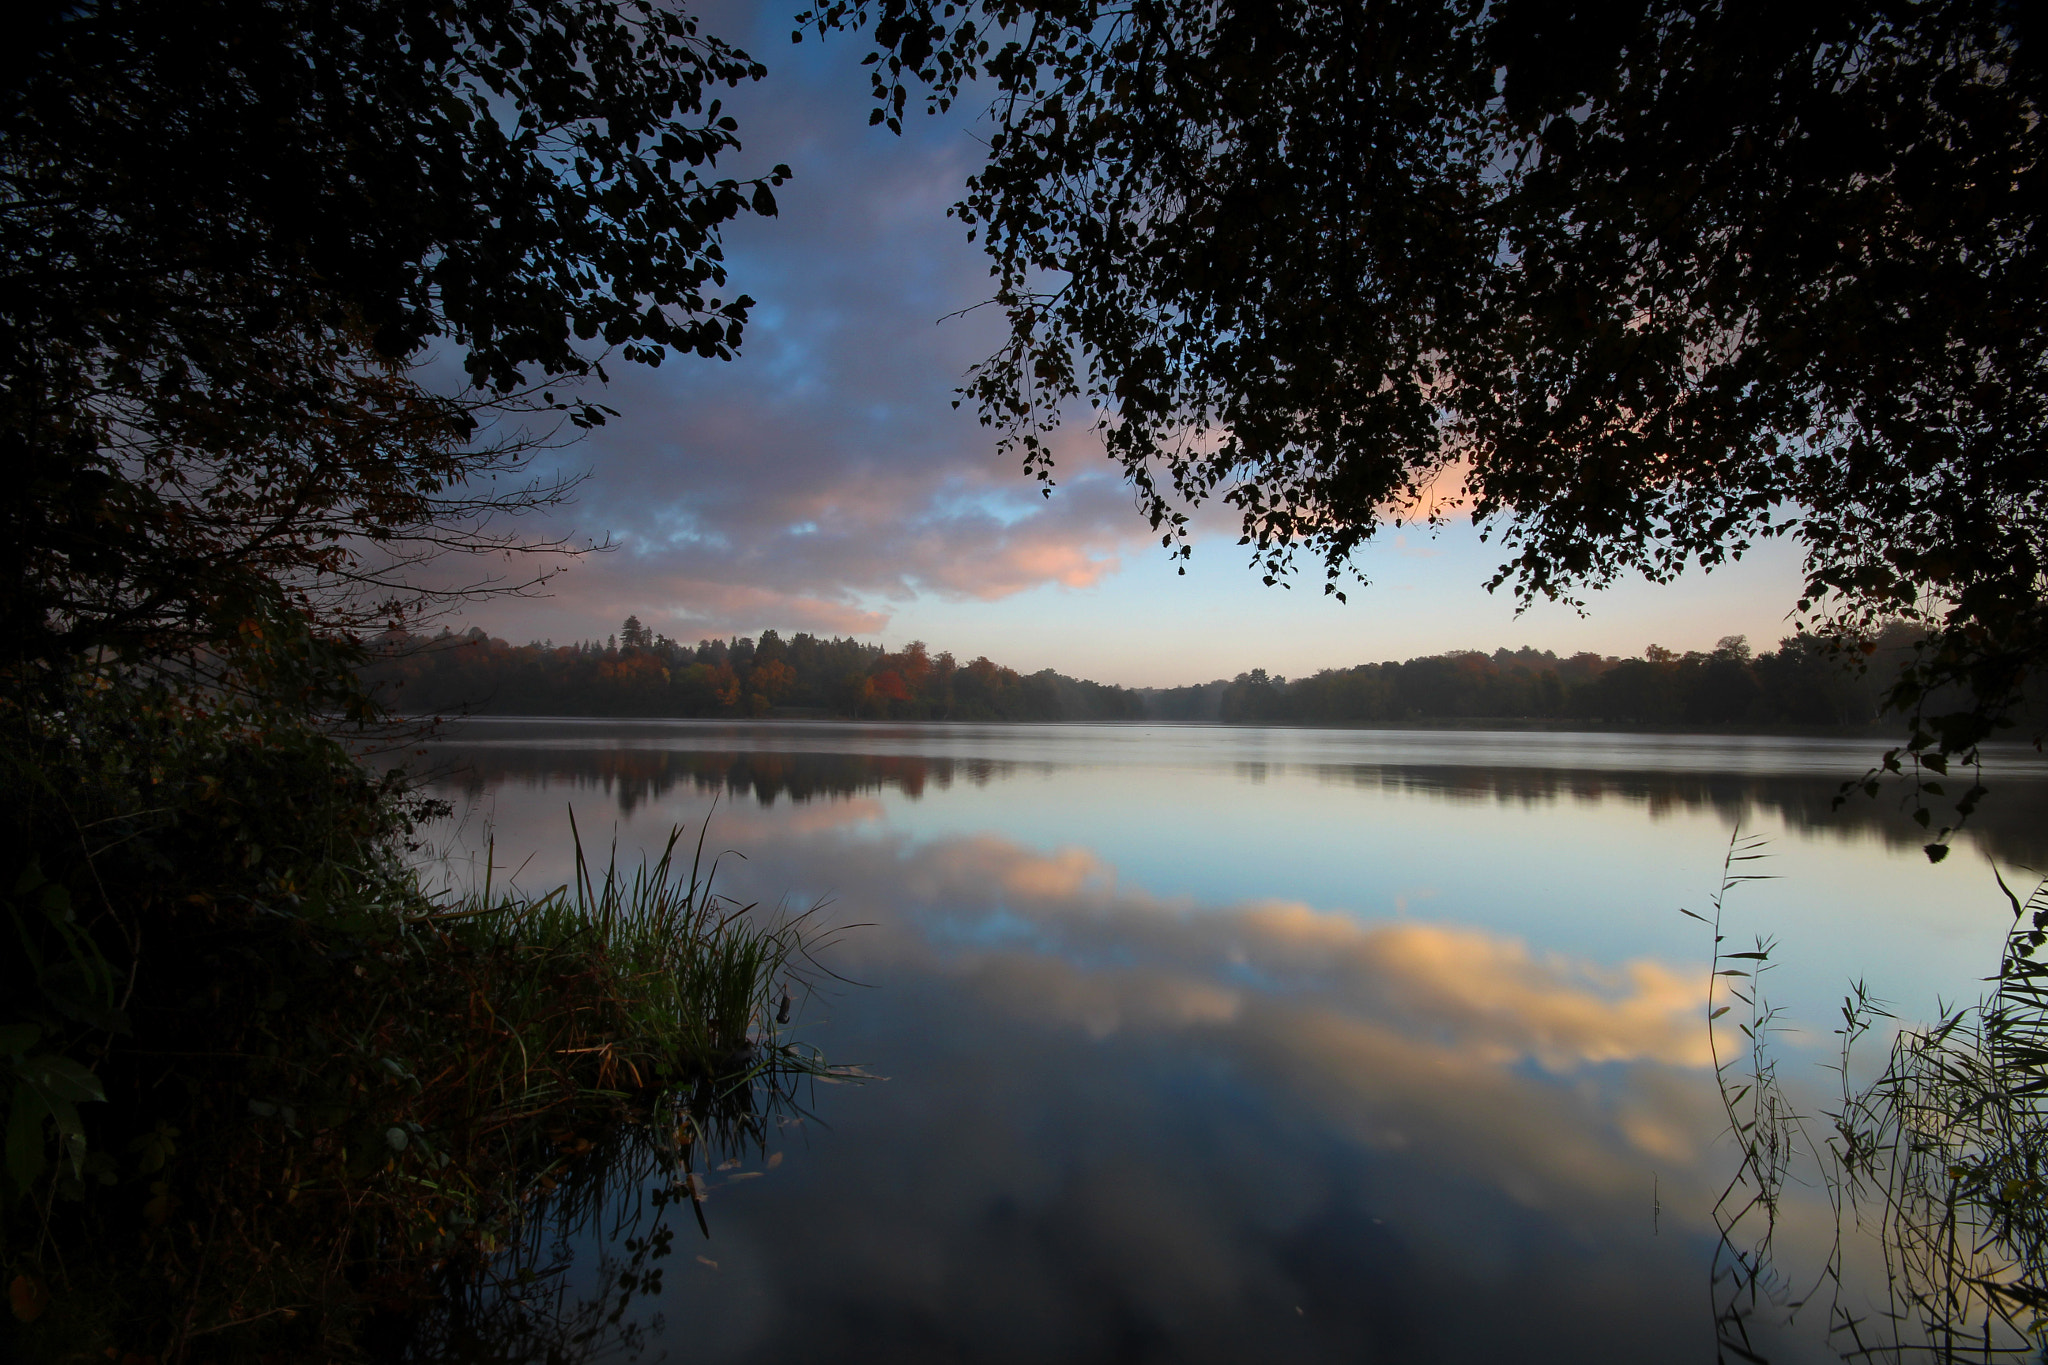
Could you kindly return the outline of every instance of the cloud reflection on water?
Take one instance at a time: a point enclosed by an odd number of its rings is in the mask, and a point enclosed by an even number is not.
[[[833,962],[880,988],[834,998],[820,1042],[893,1078],[828,1100],[832,1128],[784,1171],[717,1209],[720,1272],[680,1278],[672,1318],[706,1323],[717,1358],[1328,1360],[1492,1358],[1510,1343],[1527,1359],[1682,1359],[1707,1349],[1701,1276],[1713,1174],[1700,1149],[1716,1130],[1696,978],[1654,961],[1608,966],[1547,954],[1492,933],[1423,924],[1370,924],[1285,901],[1211,907],[1162,901],[1117,885],[1112,870],[1081,849],[1039,853],[993,836],[918,842],[775,836],[765,821],[743,831],[755,858],[801,878],[823,863],[836,875],[837,909],[875,925],[849,937]],[[1666,1210],[1660,1237],[1650,1227],[1651,1169],[1660,1170]],[[737,1281],[759,1310],[728,1316]]]
[[[829,960],[875,990],[846,990],[808,1011],[830,1055],[868,1064],[891,1080],[821,1095],[822,1131],[773,1174],[713,1200],[715,1270],[684,1261],[671,1272],[666,1315],[686,1358],[714,1360],[1489,1360],[1512,1343],[1518,1358],[1580,1360],[1704,1357],[1703,1273],[1715,1114],[1703,1064],[1698,984],[1664,963],[1604,965],[1542,953],[1497,934],[1428,924],[1370,924],[1285,901],[1211,907],[1162,901],[1116,885],[1112,871],[1080,849],[1041,854],[993,836],[914,843],[776,826],[757,816],[721,832],[760,865],[800,881],[831,876],[838,918],[868,920]],[[1661,1172],[1664,1223],[1651,1235],[1651,1170]]]
[[[1433,900],[1436,922],[1367,916],[1319,896],[1162,895],[1137,883],[1111,830],[1092,846],[1031,841],[1000,825],[1005,815],[1075,787],[1028,782],[1056,766],[1032,757],[662,747],[582,732],[541,742],[446,745],[464,767],[442,790],[489,800],[500,849],[540,850],[524,882],[538,889],[563,876],[563,802],[603,792],[624,850],[658,843],[670,823],[700,819],[708,796],[739,797],[716,816],[715,847],[746,851],[720,871],[733,894],[801,907],[824,894],[830,922],[863,922],[830,952],[833,968],[875,989],[840,988],[806,1005],[802,1036],[892,1079],[817,1099],[829,1133],[791,1129],[787,1161],[757,1179],[713,1190],[711,1266],[679,1254],[665,1290],[670,1353],[692,1360],[1616,1360],[1711,1358],[1705,1273],[1714,1235],[1708,1211],[1729,1170],[1702,1023],[1705,965],[1621,948],[1558,950],[1541,914],[1518,932],[1457,922],[1458,905]],[[1833,781],[1717,773],[1324,765],[1317,780],[1372,784],[1425,802],[1754,804],[1824,822]],[[1788,1249],[1831,1228],[1793,1199],[1780,1225]],[[898,822],[905,796],[964,813],[949,826]],[[1173,841],[1173,769],[1157,770],[1160,828]],[[1358,846],[1361,873],[1384,845]],[[971,804],[1008,782],[1004,801]]]

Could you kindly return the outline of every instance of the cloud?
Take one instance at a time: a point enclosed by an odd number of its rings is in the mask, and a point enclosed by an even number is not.
[[[989,602],[1046,586],[1085,591],[1118,572],[1129,549],[1153,540],[1086,428],[1059,433],[1062,483],[1047,500],[953,393],[968,368],[1001,343],[1003,322],[991,309],[940,320],[988,297],[987,263],[947,210],[981,155],[963,117],[913,122],[899,139],[866,126],[867,78],[850,43],[787,49],[786,30],[743,8],[723,20],[755,48],[774,36],[785,45],[768,81],[727,96],[748,150],[719,169],[744,175],[781,160],[794,169],[775,220],[740,220],[726,235],[732,289],[758,300],[737,361],[672,356],[655,370],[618,362],[599,397],[620,415],[548,462],[543,472],[585,472],[576,505],[539,530],[615,541],[615,553],[587,559],[552,584],[549,599],[503,611],[523,623],[496,633],[577,637],[609,630],[629,611],[676,636],[792,628],[878,635],[902,605],[922,597]]]
[[[886,613],[868,610],[850,602],[758,585],[693,577],[685,572],[646,572],[629,563],[615,569],[608,561],[592,564],[591,584],[581,600],[595,610],[600,620],[623,620],[626,615],[639,614],[650,629],[684,640],[756,631],[767,621],[784,630],[831,634],[871,635],[881,630],[889,620]]]

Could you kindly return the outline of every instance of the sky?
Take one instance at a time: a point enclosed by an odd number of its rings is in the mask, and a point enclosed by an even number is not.
[[[705,28],[745,47],[770,68],[763,83],[725,95],[745,148],[718,169],[745,178],[782,162],[793,168],[774,219],[741,218],[725,232],[731,289],[757,299],[740,357],[730,363],[674,356],[657,369],[615,363],[601,400],[621,415],[549,460],[584,479],[573,503],[526,530],[614,548],[578,559],[537,598],[484,601],[450,622],[514,640],[603,638],[633,613],[652,629],[686,641],[773,629],[854,636],[894,648],[920,638],[936,650],[1132,686],[1174,686],[1262,668],[1283,676],[1457,649],[1521,648],[1636,656],[1650,644],[1701,650],[1734,633],[1765,647],[1787,633],[1799,583],[1797,545],[1777,541],[1730,567],[1661,587],[1632,581],[1590,598],[1586,614],[1547,604],[1517,617],[1511,597],[1482,588],[1500,558],[1467,522],[1435,534],[1388,531],[1358,562],[1370,581],[1341,604],[1322,594],[1320,565],[1311,562],[1291,590],[1264,586],[1237,546],[1233,519],[1204,514],[1185,576],[1160,545],[1085,423],[1062,431],[1059,485],[1047,500],[968,410],[950,406],[966,369],[993,349],[1000,321],[993,309],[965,312],[990,294],[987,262],[946,211],[979,161],[978,102],[967,98],[948,117],[907,117],[901,138],[870,126],[865,47],[853,38],[791,44],[787,6],[732,2],[705,8]]]

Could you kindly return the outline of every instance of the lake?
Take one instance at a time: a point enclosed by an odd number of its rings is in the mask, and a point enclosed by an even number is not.
[[[1715,1349],[1708,1277],[1718,1235],[1710,1210],[1733,1170],[1704,1021],[1710,936],[1680,908],[1706,913],[1734,830],[1767,837],[1767,874],[1728,897],[1724,947],[1775,938],[1768,992],[1786,1010],[1780,1044],[1791,1083],[1824,1092],[1835,1006],[1856,977],[1908,1019],[1979,992],[2011,917],[1990,862],[2024,895],[2048,847],[2048,764],[2029,752],[1995,754],[1993,799],[1944,864],[1929,865],[1896,794],[1832,803],[1882,746],[1864,740],[1145,726],[990,726],[466,720],[412,756],[458,813],[434,832],[455,879],[477,876],[491,846],[495,880],[543,892],[570,875],[572,807],[586,847],[635,863],[683,825],[692,841],[708,814],[719,890],[770,915],[810,910],[838,932],[796,1014],[799,1037],[877,1079],[816,1089],[705,1183],[706,1238],[688,1211],[630,1208],[562,1231],[563,1292],[595,1297],[665,1217],[661,1280],[586,1344],[589,1352],[694,1361],[1711,1361]],[[1766,1333],[1772,1360],[1834,1359],[1817,1312]],[[1786,1216],[1780,1246],[1789,1264],[1825,1240],[1816,1209]]]

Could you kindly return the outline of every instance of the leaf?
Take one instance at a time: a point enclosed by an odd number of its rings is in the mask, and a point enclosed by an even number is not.
[[[105,1102],[106,1096],[99,1078],[80,1063],[58,1054],[37,1054],[14,1067],[15,1074],[53,1099],[70,1102]]]
[[[46,1284],[38,1278],[19,1273],[11,1282],[9,1296],[11,1309],[17,1320],[26,1323],[34,1322],[41,1316],[51,1301],[51,1293]]]
[[[129,1144],[128,1152],[136,1158],[137,1175],[151,1175],[161,1170],[176,1152],[175,1138],[178,1131],[160,1123],[155,1131],[138,1137]]]

